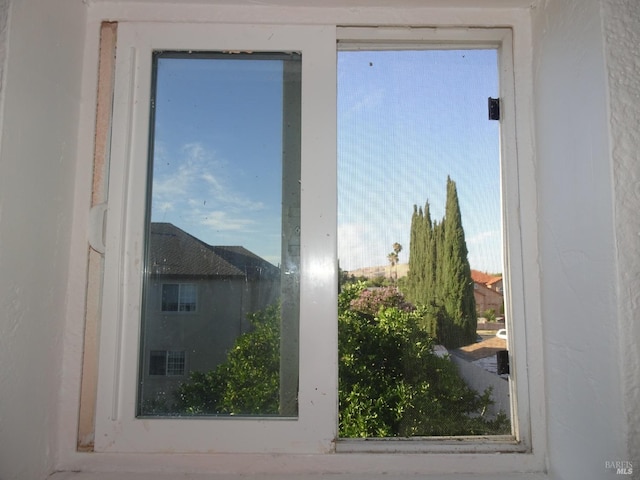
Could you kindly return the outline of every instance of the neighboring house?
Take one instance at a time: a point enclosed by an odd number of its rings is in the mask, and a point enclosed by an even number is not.
[[[496,314],[501,314],[503,311],[504,300],[503,287],[503,281],[501,276],[493,276],[486,273],[475,270],[471,270],[471,276],[474,283],[474,294],[476,305],[476,311],[482,313],[492,309]]]
[[[280,289],[280,269],[241,246],[211,246],[169,223],[151,223],[150,230],[148,269],[149,273],[145,294],[145,306],[143,322],[142,394],[140,399],[141,405],[169,394],[194,371],[209,371],[224,361],[236,338],[251,328],[246,316],[278,301]]]

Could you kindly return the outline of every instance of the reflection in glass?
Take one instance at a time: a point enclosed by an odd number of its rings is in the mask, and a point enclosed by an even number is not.
[[[153,71],[145,267],[139,375],[138,416],[220,415],[297,415],[300,211],[300,60],[299,54],[157,52],[153,58]]]

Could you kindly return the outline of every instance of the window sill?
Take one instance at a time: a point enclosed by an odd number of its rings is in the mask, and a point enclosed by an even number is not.
[[[403,453],[407,454],[418,453],[524,453],[528,451],[526,446],[514,440],[512,436],[467,437],[458,436],[454,437],[427,437],[399,438],[340,439],[336,444],[336,453]]]
[[[50,476],[48,480],[172,480],[176,478],[176,472],[163,474],[153,473],[127,473],[119,472],[115,473],[95,472],[57,472]],[[430,475],[416,474],[394,475],[393,478],[397,480],[414,479],[418,478],[432,480],[550,480],[546,474],[536,473],[506,473],[504,474],[440,474]],[[313,480],[326,477],[324,473],[298,474],[246,474],[205,473],[201,474],[181,474],[180,478],[184,480],[289,480]],[[331,474],[331,480],[389,480],[389,473],[371,474],[361,473],[357,474]]]

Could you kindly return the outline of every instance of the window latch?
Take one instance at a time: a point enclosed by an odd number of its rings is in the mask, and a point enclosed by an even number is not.
[[[500,120],[500,98],[494,98],[488,97],[488,116],[489,120]]]
[[[105,202],[92,206],[89,213],[88,238],[90,247],[97,252],[104,255],[105,249],[105,232],[107,205]]]
[[[496,352],[497,372],[498,375],[507,374],[507,376],[510,372],[509,358],[509,354],[508,350],[500,350]]]

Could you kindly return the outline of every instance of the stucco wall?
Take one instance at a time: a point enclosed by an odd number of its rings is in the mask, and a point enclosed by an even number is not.
[[[609,116],[612,147],[615,219],[615,229],[617,237],[619,327],[620,331],[620,349],[619,356],[623,397],[626,410],[628,430],[626,436],[629,458],[634,464],[634,468],[640,469],[640,392],[640,349],[638,345],[640,334],[640,254],[639,248],[640,220],[640,53],[637,48],[640,43],[640,4],[635,0],[605,0],[603,4],[605,41],[609,88]]]
[[[548,461],[553,479],[601,479],[616,474],[605,469],[605,461],[628,460],[625,439],[626,426],[620,394],[619,345],[620,336],[617,325],[616,248],[613,220],[613,196],[607,98],[607,81],[600,2],[593,0],[548,0],[540,3],[534,14],[534,92],[538,182],[540,260],[542,280],[542,308],[545,349],[545,376],[548,422]]]
[[[67,287],[67,279],[74,185],[75,153],[79,109],[84,9],[80,0],[64,0],[53,2],[33,0],[11,1],[6,68],[4,80],[3,128],[0,149],[0,478],[22,480],[41,479],[52,470],[57,423],[55,408],[59,392]],[[7,2],[0,2],[0,19],[7,15]]]

